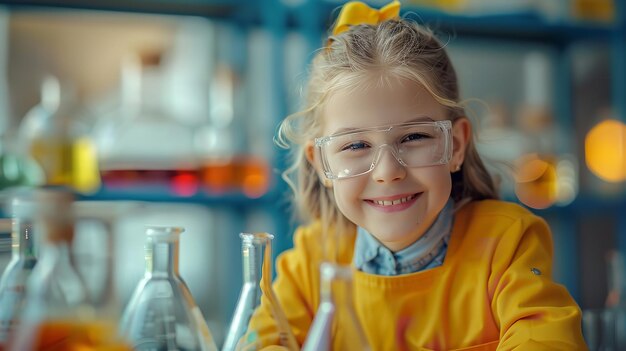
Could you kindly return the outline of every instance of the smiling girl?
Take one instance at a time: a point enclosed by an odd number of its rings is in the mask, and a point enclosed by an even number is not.
[[[584,350],[580,310],[565,288],[552,280],[552,237],[545,221],[516,204],[499,201],[492,178],[486,170],[473,143],[473,130],[460,101],[456,74],[444,47],[429,30],[399,16],[399,3],[394,1],[379,11],[357,2],[345,4],[326,48],[319,50],[312,63],[304,110],[286,118],[280,128],[279,140],[293,149],[294,163],[285,175],[295,174],[295,204],[308,221],[295,232],[295,247],[278,257],[274,288],[298,342],[303,345],[320,301],[319,262],[330,260],[353,266],[354,308],[373,350],[399,350],[397,321],[407,321],[400,336],[404,350]],[[266,299],[252,321],[266,345],[279,344]],[[338,339],[349,338],[340,324],[334,331]]]

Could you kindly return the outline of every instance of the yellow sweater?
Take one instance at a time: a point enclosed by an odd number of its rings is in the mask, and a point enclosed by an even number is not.
[[[397,276],[378,276],[356,271],[353,280],[353,304],[372,350],[569,350],[586,350],[581,331],[581,311],[564,287],[552,281],[552,243],[549,229],[544,221],[518,205],[500,201],[486,200],[467,204],[456,213],[448,249],[443,266],[415,273]],[[322,232],[319,222],[298,229],[294,238],[295,246],[277,258],[277,278],[273,286],[298,342],[303,345],[319,303],[319,264],[322,259]],[[275,325],[268,308],[267,300],[263,298],[261,307],[251,322],[265,345],[277,345]],[[351,263],[356,233],[343,233],[338,248],[338,261]],[[410,318],[403,337],[404,347],[397,345],[397,322],[404,318]],[[335,330],[335,340],[352,339],[346,333],[348,329],[340,325]],[[342,349],[335,343],[334,350]]]

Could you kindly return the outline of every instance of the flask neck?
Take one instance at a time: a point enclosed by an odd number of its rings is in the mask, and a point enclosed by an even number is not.
[[[342,306],[345,304],[351,303],[350,302],[352,290],[352,285],[350,280],[343,279],[339,278],[336,278],[331,281],[321,281],[321,291],[320,298],[322,302],[331,303],[336,306]]]
[[[178,263],[179,259],[179,240],[177,239],[164,240],[159,238],[149,238],[146,244],[146,274],[163,277],[178,275],[179,271]]]
[[[13,218],[12,223],[12,256],[19,258],[35,258],[35,240],[33,236],[33,220]]]
[[[354,309],[352,305],[352,268],[327,262],[323,262],[320,266],[321,278],[321,302],[302,349],[304,351],[329,350],[333,345],[337,349],[371,350]],[[333,330],[339,326],[350,336],[349,345],[345,344],[348,339],[333,339]]]
[[[321,301],[331,303],[337,306],[348,306],[350,305],[352,290],[352,273],[349,267],[335,265],[331,264],[323,263],[320,268],[321,272],[321,291],[320,295]]]
[[[245,237],[242,242],[242,252],[243,274],[243,283],[253,283],[259,286],[262,274],[263,261],[265,250],[269,242],[266,240],[248,240]]]

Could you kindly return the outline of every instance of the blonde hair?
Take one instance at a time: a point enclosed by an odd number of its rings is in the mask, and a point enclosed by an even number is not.
[[[330,39],[330,44],[318,52],[312,62],[309,80],[306,87],[305,106],[303,110],[286,117],[280,126],[277,141],[280,146],[291,149],[292,164],[283,174],[283,178],[293,188],[295,204],[302,219],[321,219],[324,226],[334,225],[342,227],[350,224],[336,206],[332,189],[324,186],[314,168],[305,158],[306,144],[322,134],[321,111],[324,103],[333,92],[344,89],[353,89],[367,76],[376,71],[388,76],[410,80],[423,86],[448,112],[448,118],[453,121],[466,116],[464,108],[459,100],[459,92],[456,74],[444,47],[431,31],[408,19],[394,19],[375,25],[358,25]],[[460,171],[452,174],[452,198],[456,201],[467,198],[474,200],[497,198],[494,182],[477,152],[472,135],[467,148],[464,162]]]

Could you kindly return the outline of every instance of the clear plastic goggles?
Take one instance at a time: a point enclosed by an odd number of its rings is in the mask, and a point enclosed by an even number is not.
[[[447,164],[451,158],[452,148],[451,128],[453,124],[448,120],[428,122],[415,122],[363,129],[323,137],[315,139],[315,145],[319,149],[324,172],[328,179],[340,179],[353,177],[365,174],[373,170],[379,160],[384,148],[388,149],[401,165],[411,168]]]

